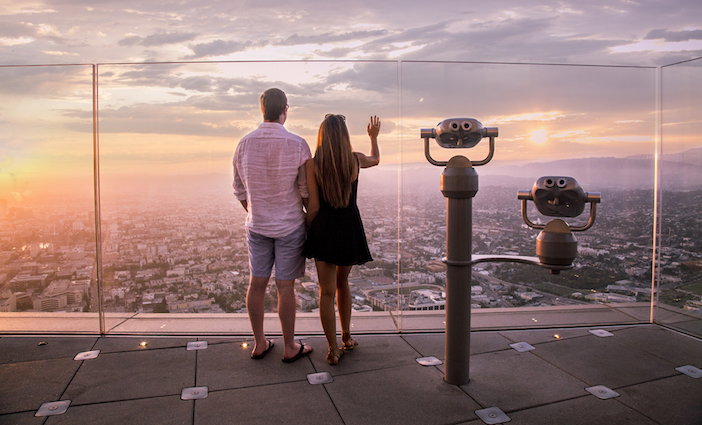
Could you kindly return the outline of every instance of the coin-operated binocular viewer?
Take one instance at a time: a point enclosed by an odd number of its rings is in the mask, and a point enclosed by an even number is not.
[[[540,177],[535,183],[531,191],[518,191],[518,198],[521,202],[521,211],[524,222],[530,227],[541,230],[536,243],[536,255],[541,266],[549,268],[552,274],[558,274],[563,269],[572,268],[572,263],[577,255],[577,242],[571,231],[584,231],[590,228],[594,224],[596,216],[596,206],[601,200],[601,193],[585,193],[574,178],[568,177],[548,177]],[[571,226],[561,219],[553,219],[544,225],[531,222],[527,216],[527,204],[529,200],[533,201],[540,213],[546,216],[555,217],[578,217],[583,211],[586,203],[591,203],[589,221],[581,227]]]
[[[470,335],[471,325],[471,291],[472,265],[483,262],[515,262],[536,265],[547,268],[554,274],[573,267],[572,262],[577,254],[577,243],[571,231],[585,231],[594,224],[596,207],[600,200],[600,193],[586,194],[575,180],[569,177],[544,177],[538,180],[531,191],[519,191],[518,199],[522,201],[522,217],[528,226],[543,230],[537,239],[537,257],[498,255],[472,255],[472,199],[478,192],[478,175],[473,167],[487,164],[493,157],[498,129],[494,127],[485,127],[477,120],[470,118],[451,118],[440,122],[435,128],[421,129],[421,135],[425,143],[425,156],[431,164],[446,167],[441,175],[441,192],[447,199],[447,211],[446,256],[443,260],[447,266],[446,279],[446,324],[444,381],[452,384],[461,385],[469,382]],[[489,138],[489,151],[486,157],[479,161],[472,161],[458,154],[447,161],[437,161],[431,157],[429,139],[434,139],[443,148],[473,148],[485,137]],[[554,219],[545,225],[531,223],[527,216],[527,203],[531,199],[540,212],[546,216],[575,217],[581,214],[586,203],[591,203],[590,219],[586,225],[573,228],[561,219]]]

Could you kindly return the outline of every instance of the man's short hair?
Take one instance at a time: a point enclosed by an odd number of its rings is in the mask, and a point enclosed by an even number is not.
[[[287,98],[284,92],[277,88],[272,88],[265,91],[260,97],[260,101],[265,121],[276,122],[283,113],[287,104]]]

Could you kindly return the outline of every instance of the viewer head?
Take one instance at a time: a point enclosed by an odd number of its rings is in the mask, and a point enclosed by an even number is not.
[[[348,206],[351,192],[351,183],[356,171],[357,163],[350,142],[350,138],[344,116],[328,114],[320,126],[315,157],[315,167],[317,175],[318,184],[323,197],[335,208]]]
[[[271,88],[263,92],[260,98],[260,104],[263,115],[266,122],[277,122],[284,123],[287,113],[287,98],[285,94],[282,90],[275,88]],[[283,118],[282,122],[279,121]]]

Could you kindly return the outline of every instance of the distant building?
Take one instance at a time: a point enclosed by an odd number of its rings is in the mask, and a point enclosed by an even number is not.
[[[683,310],[686,310],[696,312],[702,312],[702,300],[687,300]]]
[[[33,302],[34,310],[46,312],[57,311],[65,309],[71,306],[75,307],[82,302],[84,294],[82,287],[77,286],[72,286],[70,280],[61,279],[53,281]]]
[[[594,293],[583,296],[586,299],[592,301],[600,302],[605,303],[632,303],[637,301],[635,297],[612,293]]]
[[[446,268],[446,266],[443,262],[436,260],[428,263],[425,267],[427,271],[435,273],[441,272],[445,272]]]
[[[171,313],[178,313],[197,312],[211,308],[212,304],[214,304],[214,299],[205,299],[203,300],[181,301],[177,301],[172,303],[168,303],[168,311]],[[156,304],[158,300],[154,299],[154,304]]]
[[[306,311],[310,310],[316,306],[317,302],[315,299],[306,294],[302,293],[296,293],[296,303],[301,311]]]
[[[319,290],[319,287],[317,283],[313,282],[302,282],[301,284],[305,289],[306,290],[311,291],[315,291],[315,292]]]
[[[187,273],[187,268],[183,267],[179,267],[168,270],[167,269],[166,276],[169,277],[184,277]]]
[[[8,290],[0,293],[0,312],[12,312],[17,311],[16,298],[15,294],[11,291]]]
[[[352,308],[353,312],[372,312],[373,310],[371,306],[369,305],[364,305],[352,304]]]
[[[519,296],[519,297],[528,302],[530,302],[538,299],[543,298],[543,295],[539,294],[538,293],[529,291],[530,292],[519,292],[515,294]]]
[[[410,292],[409,310],[445,310],[446,300],[445,293],[427,289],[421,290],[414,290]]]
[[[364,276],[369,277],[380,277],[384,276],[385,270],[381,268],[374,268],[370,269],[366,269],[360,271]]]
[[[114,278],[120,280],[126,280],[131,278],[131,272],[127,270],[118,270],[114,272]]]
[[[10,287],[13,292],[20,292],[25,291],[30,288],[40,288],[46,285],[47,280],[49,275],[45,274],[38,275],[34,274],[30,275],[20,274],[10,280]]]
[[[476,294],[471,296],[471,302],[484,303],[486,304],[493,300],[487,295],[480,294]]]
[[[386,277],[372,277],[368,279],[372,284],[377,285],[390,285],[395,283],[396,282],[394,279]]]

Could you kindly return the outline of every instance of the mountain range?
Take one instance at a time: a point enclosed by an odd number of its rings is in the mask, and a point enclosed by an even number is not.
[[[655,164],[653,155],[638,155],[621,158],[609,157],[599,157],[568,159],[545,162],[533,162],[522,165],[507,165],[489,164],[476,168],[480,181],[480,186],[518,187],[524,190],[529,189],[538,178],[544,176],[565,176],[574,177],[586,191],[599,191],[603,189],[653,189],[654,183]],[[697,190],[702,189],[702,147],[673,154],[664,154],[659,161],[661,189],[677,191]],[[403,190],[412,192],[412,188],[421,190],[438,187],[439,177],[444,168],[424,163],[415,163],[403,165]]]

